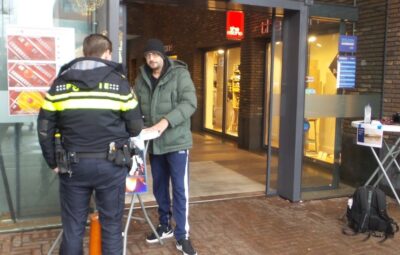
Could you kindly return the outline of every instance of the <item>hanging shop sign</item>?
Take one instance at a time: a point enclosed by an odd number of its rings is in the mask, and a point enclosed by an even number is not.
[[[226,18],[226,38],[229,40],[242,40],[244,37],[244,13],[241,11],[227,11]]]
[[[354,53],[357,51],[357,38],[356,36],[352,36],[340,35],[339,38],[339,52]]]
[[[270,28],[272,23],[270,19],[265,20],[267,21],[262,21],[260,25],[260,32],[262,35],[269,34],[270,32]]]
[[[272,27],[273,21],[271,19],[267,19],[267,20],[261,22],[260,25],[260,34],[262,35],[266,35],[271,33],[272,31]],[[282,27],[282,21],[280,20],[276,20],[275,23],[274,27],[275,31],[281,31]]]
[[[166,44],[168,45],[164,45],[164,49],[166,53],[170,53],[173,52],[174,48],[172,44]]]
[[[337,66],[337,88],[354,88],[355,86],[356,72],[356,57],[352,56],[340,56],[338,57]]]

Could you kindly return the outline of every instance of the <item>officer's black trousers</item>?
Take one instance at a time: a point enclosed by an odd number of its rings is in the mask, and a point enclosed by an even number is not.
[[[125,188],[125,179],[127,172],[127,168],[117,166],[105,159],[99,159],[81,158],[78,163],[71,164],[73,173],[71,177],[67,174],[60,175],[60,195],[63,235],[60,251],[60,255],[79,255],[83,254],[83,239],[89,211],[89,202],[94,189],[95,195],[96,206],[99,212],[102,232],[102,255],[118,255],[122,254],[122,219],[124,206]]]

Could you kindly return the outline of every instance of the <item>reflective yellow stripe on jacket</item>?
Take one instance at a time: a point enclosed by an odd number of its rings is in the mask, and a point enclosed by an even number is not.
[[[67,93],[53,96],[49,94],[46,94],[43,106],[41,107],[45,110],[52,111],[61,111],[71,109],[107,109],[112,110],[127,111],[135,108],[138,103],[136,99],[132,94],[126,95],[120,95],[112,93],[104,92],[71,92]]]

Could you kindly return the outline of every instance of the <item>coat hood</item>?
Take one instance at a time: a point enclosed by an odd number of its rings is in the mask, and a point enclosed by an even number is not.
[[[60,70],[58,77],[68,82],[73,82],[79,87],[85,89],[90,89],[98,86],[98,83],[104,80],[110,73],[115,72],[122,74],[125,73],[121,64],[99,58],[91,57],[81,57],[83,58],[78,58],[63,66]]]

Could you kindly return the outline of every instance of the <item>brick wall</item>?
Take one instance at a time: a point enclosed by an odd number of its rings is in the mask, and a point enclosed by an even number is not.
[[[387,27],[386,54],[384,83],[383,94],[383,116],[390,117],[396,112],[400,112],[400,40],[400,0],[388,0]],[[393,185],[399,194],[400,191],[400,175],[391,175]],[[384,184],[384,190],[386,190],[388,195],[394,196],[392,192],[387,184]],[[398,138],[398,134],[394,134],[389,138],[393,143]]]
[[[265,66],[266,47],[268,39],[260,35],[261,23],[268,18],[268,13],[251,13],[251,15],[246,15],[245,26],[245,40],[243,40],[241,50],[241,87],[239,125],[239,135],[238,146],[241,148],[255,150],[262,148],[263,144],[263,118],[264,110]]]
[[[400,0],[388,0],[389,5],[388,12],[387,44],[386,47],[386,71],[385,75],[383,97],[384,97],[383,108],[383,116],[387,116],[389,117],[396,112],[400,112],[400,44]]]
[[[362,93],[364,92],[371,93],[375,92],[378,93],[382,92],[383,75],[384,43],[385,17],[386,6],[384,1],[364,0],[358,2],[359,12],[359,21],[356,25],[356,34],[359,38],[357,56],[358,56],[357,67],[357,83],[358,91]]]
[[[357,1],[357,6],[359,9],[359,20],[355,25],[355,35],[358,36],[357,64],[356,87],[354,90],[346,90],[345,93],[358,94],[382,93],[383,89],[384,56],[385,38],[385,26],[386,6],[385,1],[365,0]],[[357,185],[361,185],[365,182],[376,167],[376,162],[372,157],[369,148],[358,146],[355,142],[355,134],[356,130],[350,126],[350,120],[346,120],[343,125],[342,146],[341,150],[342,158],[340,173],[342,181]]]

